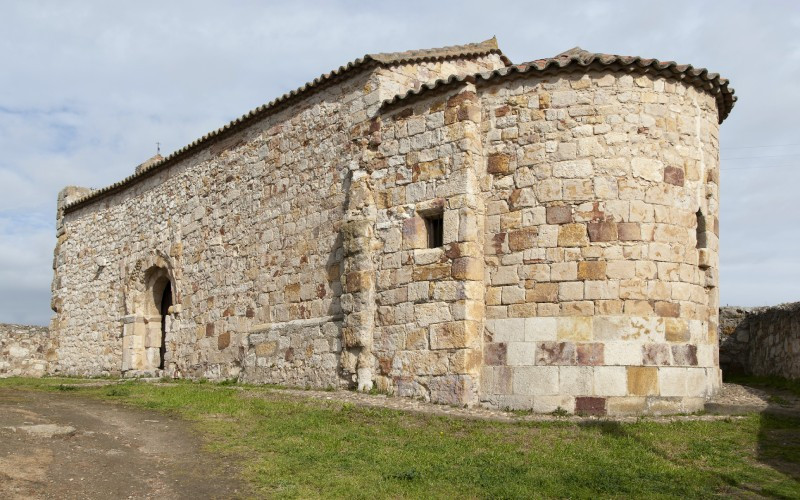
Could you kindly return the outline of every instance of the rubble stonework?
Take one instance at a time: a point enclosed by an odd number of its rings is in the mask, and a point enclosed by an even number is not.
[[[795,380],[800,379],[800,303],[791,303],[777,306],[749,308],[733,307],[721,307],[720,312],[720,364],[726,374],[741,374],[763,376],[777,376]]]
[[[492,40],[480,44],[364,57],[254,111],[168,157],[144,164],[133,176],[100,191],[65,191],[59,202],[59,240],[55,257],[52,330],[59,339],[57,371],[73,374],[116,373],[221,378],[301,386],[370,388],[444,403],[607,414],[661,413],[698,410],[720,382],[717,354],[718,183],[718,126],[734,104],[727,81],[700,69],[652,60],[593,54],[576,49],[549,59],[512,66]],[[429,233],[439,219],[441,245]]]
[[[0,324],[0,378],[15,376],[39,377],[52,372],[52,365],[56,358],[57,341],[49,333],[46,327],[10,324]]]

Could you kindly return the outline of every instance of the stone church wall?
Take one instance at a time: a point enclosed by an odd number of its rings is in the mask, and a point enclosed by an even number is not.
[[[148,365],[144,351],[156,348],[159,316],[148,310],[146,282],[154,270],[163,270],[173,284],[173,305],[167,321],[166,375],[217,378],[242,376],[244,380],[320,387],[350,385],[349,373],[341,370],[341,270],[343,253],[340,232],[351,171],[360,167],[362,140],[368,141],[369,127],[359,126],[378,110],[380,86],[397,73],[362,72],[314,93],[308,98],[216,143],[127,189],[64,216],[55,262],[53,328],[60,332],[58,371],[71,374],[117,373]],[[471,61],[426,64],[431,79],[456,66],[465,74],[497,66],[501,60],[494,54]]]

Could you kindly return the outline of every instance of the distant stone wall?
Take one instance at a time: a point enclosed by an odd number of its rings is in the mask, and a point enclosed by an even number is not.
[[[49,373],[53,363],[56,359],[56,353],[54,341],[46,327],[9,324],[0,324],[0,378],[15,376],[28,376],[39,377]]]
[[[724,374],[746,374],[762,376],[773,375],[791,379],[800,379],[800,302],[770,307],[751,308],[731,307],[720,308],[720,365]]]

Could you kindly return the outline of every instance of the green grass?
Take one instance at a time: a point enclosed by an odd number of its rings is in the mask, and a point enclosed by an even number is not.
[[[783,417],[754,415],[741,419],[661,423],[641,419],[635,423],[558,421],[539,423],[496,423],[420,415],[384,409],[366,408],[344,403],[297,398],[251,386],[230,386],[181,382],[168,386],[131,382],[107,387],[80,387],[69,392],[70,397],[86,395],[140,407],[173,413],[191,421],[207,440],[210,451],[241,462],[244,477],[252,486],[254,497],[320,497],[372,498],[376,497],[497,498],[565,497],[576,498],[706,498],[712,496],[766,496],[800,499],[800,420]],[[0,379],[0,386],[57,391],[66,380]]]

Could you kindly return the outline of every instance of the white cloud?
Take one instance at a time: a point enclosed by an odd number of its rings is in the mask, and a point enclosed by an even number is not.
[[[721,130],[722,148],[798,143],[795,120],[800,113],[795,87],[800,78],[800,4],[794,1],[711,3],[681,0],[669,2],[599,1],[573,2],[433,2],[416,0],[401,2],[322,1],[280,2],[242,1],[222,3],[208,0],[116,2],[92,1],[77,3],[52,0],[0,3],[0,152],[0,321],[46,322],[49,317],[49,279],[56,193],[66,184],[101,187],[129,175],[135,166],[153,154],[158,140],[167,154],[255,107],[367,52],[392,51],[478,41],[496,34],[506,54],[517,62],[553,55],[578,44],[589,50],[671,59],[708,67],[730,78],[741,99]],[[796,207],[797,168],[722,171],[722,302],[748,304],[799,300]],[[722,149],[725,156],[757,156],[752,160],[723,161],[723,168],[798,164],[800,148]],[[759,158],[777,154],[795,154],[784,158]]]

